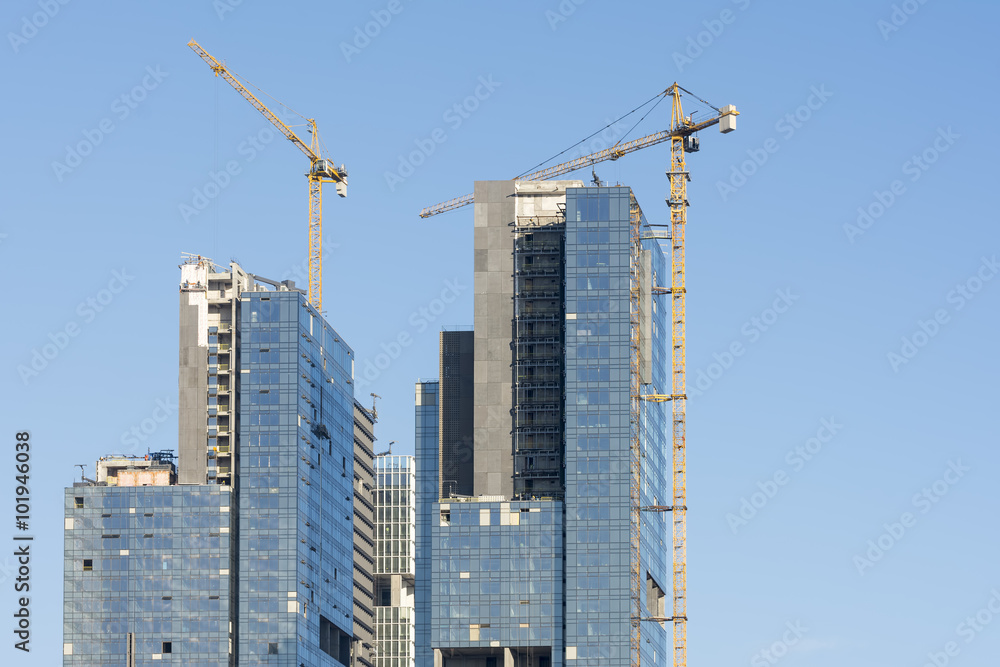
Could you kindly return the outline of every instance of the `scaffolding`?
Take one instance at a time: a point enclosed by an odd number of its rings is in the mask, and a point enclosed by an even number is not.
[[[512,386],[514,397],[512,424],[514,459],[514,497],[526,498],[534,496],[563,497],[565,485],[563,465],[564,411],[564,266],[565,218],[564,214],[555,216],[519,216],[513,232],[514,297],[512,327]]]

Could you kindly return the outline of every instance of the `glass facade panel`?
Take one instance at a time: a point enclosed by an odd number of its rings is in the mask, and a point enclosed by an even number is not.
[[[576,665],[628,665],[630,661],[629,621],[633,613],[629,575],[630,556],[630,489],[631,435],[630,422],[631,286],[634,272],[630,210],[635,204],[629,187],[567,189],[566,273],[566,312],[574,314],[566,326],[566,479],[566,646],[576,646]],[[669,427],[664,404],[641,402],[640,443],[643,465],[640,505],[667,504],[669,493],[664,485],[665,440]],[[666,591],[669,584],[665,558],[670,544],[665,512],[642,512],[640,532],[641,573],[644,587],[648,576]],[[646,393],[669,393],[667,371],[668,327],[657,325],[654,317],[652,386],[643,387]],[[643,623],[642,661],[652,664],[668,664],[667,631],[657,623]],[[653,284],[669,283],[664,256],[655,241],[642,241],[642,249],[652,251]],[[670,305],[666,296],[654,308],[661,318]],[[643,610],[648,612],[648,601],[643,600]]]
[[[432,601],[437,595],[432,589],[431,573],[433,545],[432,527],[434,516],[434,506],[439,496],[439,436],[439,382],[417,382],[415,392],[415,419],[416,525],[415,630],[416,634],[415,649],[416,665],[433,667],[433,652],[431,646],[431,617]]]
[[[137,665],[170,664],[208,667],[229,664],[229,611],[232,594],[230,489],[224,486],[190,487],[168,486],[129,487],[83,486],[65,489],[64,644],[72,646],[72,654],[64,656],[63,665],[123,665],[131,638]],[[170,654],[163,653],[163,642],[169,642]]]
[[[353,637],[353,506],[354,426],[350,347],[308,305],[300,292],[245,292],[241,299],[240,335],[252,343],[241,346],[239,389],[243,402],[240,421],[238,471],[240,557],[239,624],[240,664],[296,665],[325,663],[343,655],[339,637]]]

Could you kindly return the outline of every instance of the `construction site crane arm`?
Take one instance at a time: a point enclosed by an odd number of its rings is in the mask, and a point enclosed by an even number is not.
[[[308,300],[318,311],[322,313],[322,184],[334,182],[338,196],[346,197],[347,173],[343,165],[338,168],[332,160],[322,157],[318,131],[314,119],[305,119],[309,127],[311,142],[307,144],[265,105],[225,66],[204,50],[194,39],[187,43],[210,67],[217,76],[221,76],[243,97],[249,102],[288,139],[310,159],[310,168],[307,173],[309,189],[309,279]]]
[[[311,145],[307,144],[286,124],[279,118],[265,105],[225,66],[204,50],[193,38],[187,45],[193,50],[208,64],[216,75],[224,79],[242,96],[249,102],[288,139],[313,161],[320,159],[318,153]],[[315,124],[310,118],[310,123],[313,136],[316,137]]]
[[[511,179],[517,181],[531,181],[548,180],[557,176],[575,171],[604,161],[615,160],[629,153],[670,140],[675,137],[683,137],[718,124],[723,117],[739,115],[734,107],[725,107],[717,116],[698,123],[686,123],[677,129],[659,132],[624,143],[620,143],[610,148]],[[459,208],[473,202],[474,197],[470,194],[460,197],[423,209],[420,214],[421,219]],[[725,133],[732,130],[724,128]]]

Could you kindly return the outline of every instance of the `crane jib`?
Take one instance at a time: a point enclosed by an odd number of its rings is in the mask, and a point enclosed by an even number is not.
[[[605,161],[614,161],[629,153],[658,144],[676,137],[687,137],[703,129],[722,123],[720,130],[723,134],[735,130],[735,118],[739,113],[734,106],[730,105],[722,108],[717,116],[698,123],[682,122],[677,123],[675,129],[662,131],[578,158],[512,179],[516,181],[534,181],[545,180]],[[460,197],[423,209],[419,215],[425,218],[449,211],[473,203],[473,194]],[[690,153],[698,150],[697,139],[686,144],[685,149]]]

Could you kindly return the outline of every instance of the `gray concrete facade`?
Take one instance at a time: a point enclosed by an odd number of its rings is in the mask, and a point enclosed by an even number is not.
[[[511,497],[513,493],[513,459],[510,434],[511,428],[512,387],[510,342],[513,305],[512,225],[516,218],[514,181],[476,181],[474,192],[474,424],[474,495]]]
[[[192,301],[192,294],[182,292],[179,315],[180,326],[179,339],[179,456],[180,463],[179,480],[182,484],[205,484],[207,463],[204,456],[205,440],[205,416],[207,412],[207,346],[198,344],[198,335],[201,328],[200,306]]]

